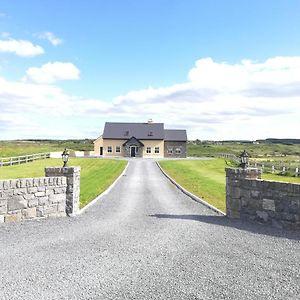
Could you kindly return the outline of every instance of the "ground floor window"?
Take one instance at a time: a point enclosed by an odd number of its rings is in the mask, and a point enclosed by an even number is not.
[[[151,153],[151,147],[147,147],[146,149],[146,153]]]
[[[180,148],[176,148],[175,152],[176,154],[180,154],[181,153],[181,149]]]
[[[107,148],[107,152],[110,153],[112,153],[112,146],[108,146]]]
[[[159,153],[159,147],[155,147],[155,153]]]
[[[168,148],[167,151],[168,154],[173,154],[173,149],[172,148]]]
[[[121,147],[120,146],[116,146],[116,153],[120,153],[121,151]]]

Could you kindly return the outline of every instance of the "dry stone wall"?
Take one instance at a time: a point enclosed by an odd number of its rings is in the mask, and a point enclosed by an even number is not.
[[[251,220],[269,224],[275,227],[293,229],[300,229],[300,184],[296,184],[272,181],[261,180],[261,170],[254,168],[240,169],[226,168],[226,212],[228,217],[233,218],[238,218]]]

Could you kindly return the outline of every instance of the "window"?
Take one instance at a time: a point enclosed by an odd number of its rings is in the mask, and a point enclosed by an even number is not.
[[[175,152],[176,154],[180,154],[181,153],[181,149],[180,148],[176,148]]]
[[[168,148],[167,151],[168,154],[173,154],[173,149],[172,148]]]
[[[120,153],[121,151],[121,147],[120,146],[116,146],[116,153]]]
[[[159,153],[159,147],[155,147],[155,153]]]
[[[107,152],[110,153],[112,153],[112,146],[108,146],[107,148]]]
[[[151,153],[151,147],[147,147],[146,149],[146,153]]]

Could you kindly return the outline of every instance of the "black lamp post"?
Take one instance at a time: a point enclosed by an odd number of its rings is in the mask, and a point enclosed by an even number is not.
[[[65,149],[62,154],[61,157],[62,155],[62,159],[64,163],[63,168],[67,167],[67,163],[69,158],[69,154],[67,150],[68,149]]]
[[[240,166],[241,168],[246,169],[248,165],[249,157],[248,153],[245,150],[241,153],[240,158],[240,162],[241,160]]]

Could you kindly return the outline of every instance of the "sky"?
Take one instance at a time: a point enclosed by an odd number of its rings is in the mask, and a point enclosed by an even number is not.
[[[151,118],[155,122],[164,122],[166,128],[187,129],[189,139],[211,140],[281,138],[300,138],[300,0],[254,0],[250,1],[222,0],[109,0],[25,0],[0,0],[0,140],[37,138],[52,139],[95,138],[101,135],[105,122],[145,122]]]

